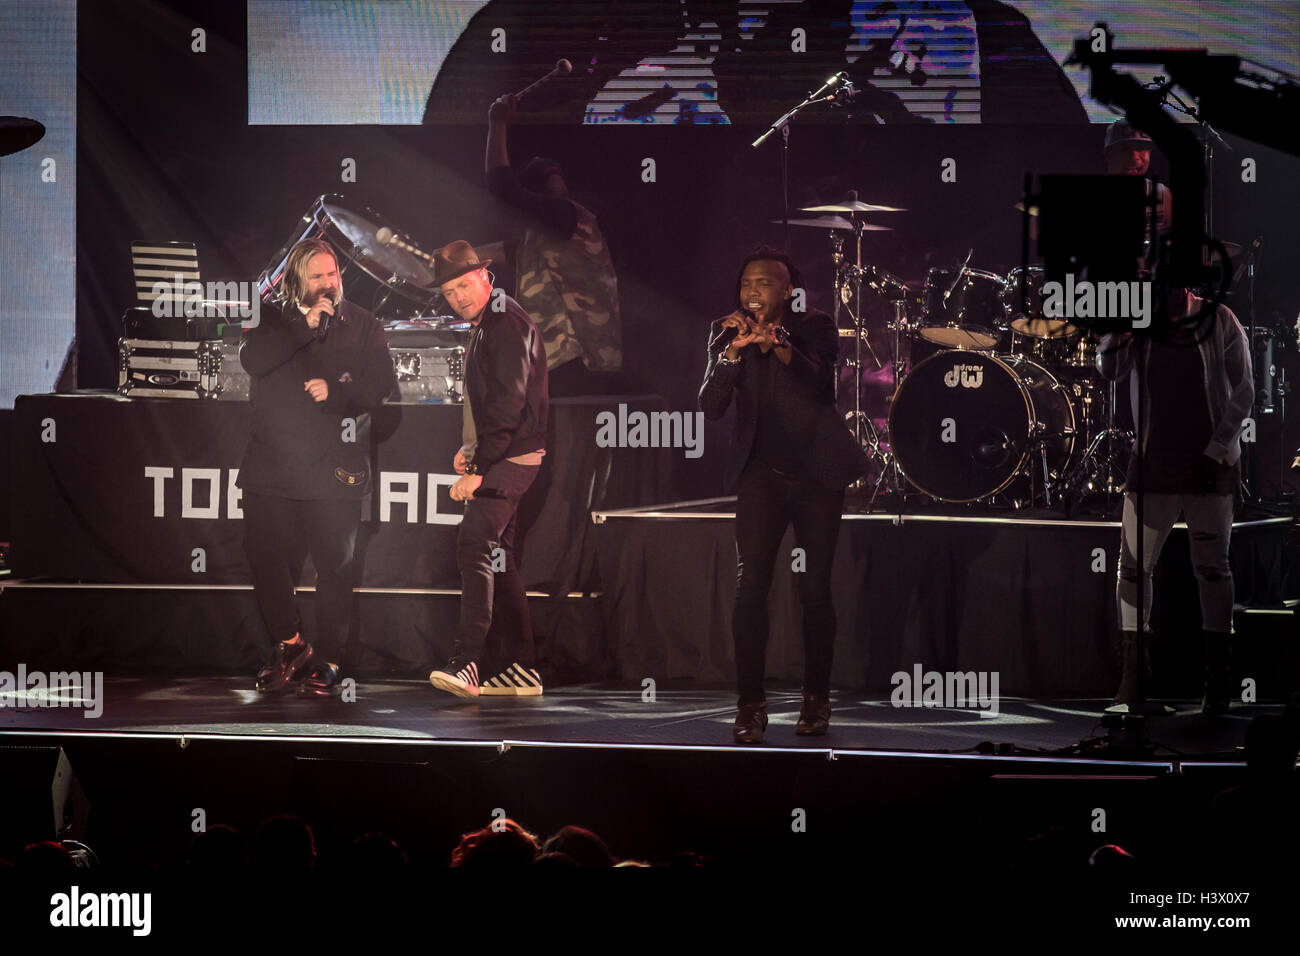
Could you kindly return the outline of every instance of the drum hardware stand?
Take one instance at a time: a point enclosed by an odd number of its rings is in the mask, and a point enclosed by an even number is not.
[[[1115,510],[1115,498],[1123,495],[1124,478],[1121,465],[1121,457],[1134,441],[1133,433],[1121,430],[1116,426],[1115,413],[1117,398],[1117,383],[1113,380],[1108,383],[1109,400],[1107,404],[1107,427],[1093,436],[1079,462],[1062,481],[1061,500],[1076,499],[1076,505],[1091,496],[1101,494],[1105,496],[1105,513],[1110,514]]]
[[[1280,412],[1279,441],[1279,473],[1278,496],[1283,494],[1286,464],[1285,435],[1285,395],[1288,389],[1285,379],[1285,369],[1278,368],[1273,352],[1277,337],[1276,328],[1262,328],[1257,325],[1255,307],[1255,279],[1257,255],[1263,240],[1262,236],[1257,238],[1246,247],[1247,261],[1249,320],[1246,330],[1253,375],[1256,385],[1251,414],[1257,426],[1263,416]],[[1244,503],[1252,505],[1262,504],[1266,500],[1257,493],[1258,442],[1243,443],[1241,491]],[[1265,347],[1257,354],[1257,331],[1263,331]],[[1224,261],[1224,268],[1230,268],[1230,262]],[[1265,394],[1261,394],[1261,385],[1266,386]],[[1275,368],[1279,377],[1273,377]]]
[[[868,515],[883,486],[889,494],[899,495],[900,513],[908,482],[899,465],[891,445],[888,451],[880,451],[877,440],[876,453],[873,457],[881,463],[881,470],[876,480],[867,508]],[[903,356],[903,339],[908,329],[905,300],[897,299],[891,301],[894,315],[887,328],[894,334],[894,357],[892,362],[893,394],[896,394],[906,369],[906,362]]]
[[[867,509],[869,514],[876,497],[888,477],[890,491],[900,490],[902,477],[892,453],[881,448],[881,436],[862,406],[863,389],[862,385],[863,351],[864,345],[877,369],[884,366],[870,344],[862,311],[862,281],[865,270],[862,265],[862,220],[850,213],[854,227],[856,264],[850,265],[843,264],[843,239],[832,232],[831,241],[836,280],[834,312],[836,328],[841,307],[848,313],[854,332],[854,358],[842,361],[842,366],[852,368],[854,373],[854,408],[846,417],[851,419],[854,438],[868,454],[869,461],[879,464],[881,470],[873,488]],[[865,491],[867,478],[856,479],[845,491],[849,494],[859,494]],[[899,379],[899,356],[896,344],[894,363],[894,385],[896,390]],[[904,303],[896,303],[896,318],[899,308]]]
[[[854,323],[855,357],[843,364],[854,369],[854,409],[849,415],[853,421],[854,438],[868,452],[869,460],[880,468],[867,504],[867,513],[871,513],[874,503],[882,488],[889,494],[901,494],[908,484],[891,449],[881,448],[882,436],[862,407],[862,350],[865,346],[877,368],[884,367],[869,341],[865,324],[861,316],[861,293],[863,269],[860,264],[860,233],[859,229],[859,265],[847,267],[845,271],[851,276],[853,293],[849,298],[858,304],[857,313],[846,302],[844,306]],[[894,393],[896,393],[907,363],[902,356],[902,339],[907,330],[906,301],[895,299],[891,303],[895,315],[887,327],[894,333],[894,357],[891,363]],[[866,477],[854,481],[847,489],[848,494],[859,494],[866,491]],[[837,306],[851,286],[845,282],[836,298]]]

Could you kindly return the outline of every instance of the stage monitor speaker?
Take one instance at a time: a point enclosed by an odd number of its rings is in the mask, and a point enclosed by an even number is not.
[[[22,847],[33,842],[83,838],[90,807],[69,760],[60,746],[0,746],[0,857],[13,861]]]

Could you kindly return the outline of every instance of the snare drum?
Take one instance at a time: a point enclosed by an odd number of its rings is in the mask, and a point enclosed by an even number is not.
[[[434,286],[434,277],[426,261],[395,246],[381,246],[374,237],[383,226],[398,231],[388,220],[366,207],[352,208],[339,194],[322,195],[302,218],[302,226],[282,247],[258,279],[258,289],[264,300],[278,294],[290,250],[299,242],[308,239],[322,239],[335,250],[345,298],[368,310],[384,323],[406,320],[438,312],[443,299]]]

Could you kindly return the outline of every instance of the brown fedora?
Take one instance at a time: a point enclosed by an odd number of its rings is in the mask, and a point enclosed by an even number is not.
[[[434,286],[440,286],[471,271],[489,266],[493,260],[489,259],[480,261],[474,249],[466,240],[456,240],[435,251],[433,258],[434,270]]]

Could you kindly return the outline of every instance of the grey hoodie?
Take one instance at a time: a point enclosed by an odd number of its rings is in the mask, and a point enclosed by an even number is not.
[[[1212,329],[1197,346],[1201,354],[1205,395],[1213,428],[1212,439],[1203,451],[1207,456],[1227,466],[1235,466],[1241,455],[1241,434],[1244,421],[1252,409],[1254,398],[1254,387],[1250,352],[1245,331],[1230,309],[1220,304]],[[1136,349],[1131,333],[1120,335],[1104,335],[1099,343],[1097,365],[1102,376],[1115,380],[1132,369]],[[1130,400],[1135,423],[1138,419],[1138,376],[1130,376]],[[1202,308],[1205,300],[1189,295],[1189,314],[1194,314]],[[1150,420],[1150,399],[1148,394],[1142,417],[1144,427]],[[1150,350],[1143,348],[1142,376],[1145,381]],[[1142,436],[1144,451],[1150,434]]]

